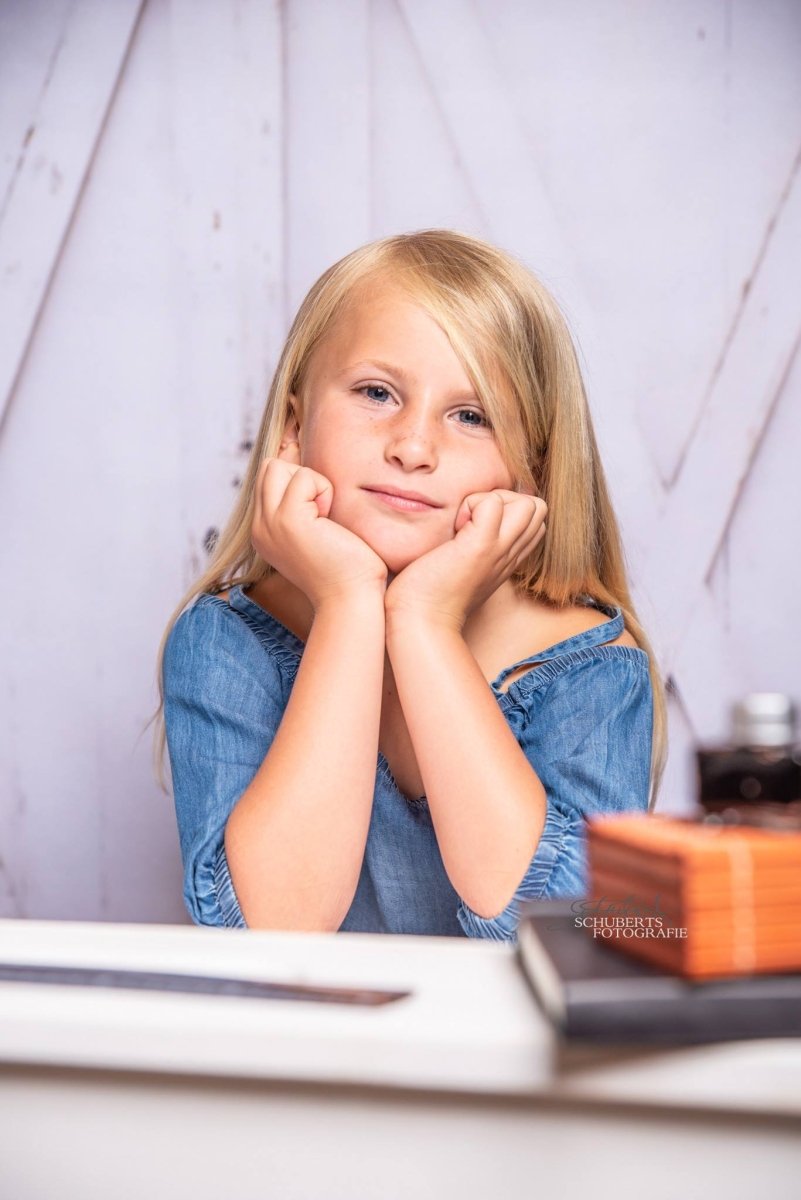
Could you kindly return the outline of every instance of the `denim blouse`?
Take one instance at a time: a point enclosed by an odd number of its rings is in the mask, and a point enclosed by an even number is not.
[[[586,818],[592,814],[647,810],[652,738],[652,693],[647,652],[639,648],[601,644],[616,639],[625,628],[621,611],[584,597],[581,602],[604,611],[609,620],[508,667],[489,685],[508,724],[547,792],[547,818],[538,846],[513,897],[501,912],[488,918],[475,913],[455,891],[445,870],[425,796],[411,802],[398,788],[385,757],[378,753],[372,812],[358,887],[340,931],[472,937],[516,942],[521,902],[528,899],[579,897],[587,894]],[[226,859],[224,833],[228,817],[265,758],[286,707],[305,644],[297,636],[234,585],[227,599],[203,593],[177,620],[166,643],[163,668],[165,722],[184,875],[184,899],[194,923],[246,928]],[[518,668],[538,663],[502,692],[503,681]]]

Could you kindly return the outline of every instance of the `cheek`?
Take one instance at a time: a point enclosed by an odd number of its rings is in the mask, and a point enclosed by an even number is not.
[[[325,476],[330,479],[336,472],[337,465],[342,463],[343,457],[335,440],[329,437],[322,437],[313,429],[306,432],[306,436],[299,438],[301,464]]]
[[[310,421],[299,438],[302,465],[308,466],[331,479],[335,476],[345,481],[352,477],[363,474],[365,468],[375,461],[375,450],[363,430],[350,428],[344,419],[334,422]]]
[[[473,492],[490,491],[496,489],[512,490],[514,483],[511,473],[503,461],[497,453],[492,453],[473,464],[471,468],[463,473],[460,482],[465,496]]]

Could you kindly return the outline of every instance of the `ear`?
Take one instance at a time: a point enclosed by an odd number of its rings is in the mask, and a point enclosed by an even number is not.
[[[289,410],[282,435],[279,452],[284,450],[293,443],[298,444],[299,442],[300,426],[297,415],[297,401],[294,394],[290,394],[289,401]]]

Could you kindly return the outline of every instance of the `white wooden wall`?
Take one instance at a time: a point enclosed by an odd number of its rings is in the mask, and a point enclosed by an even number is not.
[[[607,470],[625,534],[636,601],[677,690],[671,701],[671,758],[660,807],[681,812],[691,802],[691,742],[724,735],[731,701],[749,689],[783,689],[801,700],[798,526],[801,503],[798,340],[801,323],[800,5],[788,0],[277,0],[3,0],[0,4],[0,617],[0,915],[47,918],[184,921],[174,810],[150,776],[150,734],[140,735],[156,701],[154,659],[167,615],[204,562],[206,538],[227,516],[288,322],[308,286],[331,261],[367,239],[436,224],[476,233],[519,254],[556,291],[578,339]]]

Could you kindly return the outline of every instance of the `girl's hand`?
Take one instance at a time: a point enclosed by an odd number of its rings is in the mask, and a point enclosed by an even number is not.
[[[250,541],[258,554],[305,594],[316,611],[322,602],[370,586],[385,588],[387,575],[387,565],[361,538],[328,518],[333,498],[333,486],[325,476],[299,464],[296,442],[291,444],[276,457],[265,459],[260,465],[255,486],[255,502]]]
[[[541,498],[504,489],[497,489],[491,492],[473,493],[464,498],[456,517],[454,538],[423,555],[401,571],[387,588],[385,602],[388,615],[411,614],[444,623],[460,631],[468,615],[487,600],[514,571],[544,536],[547,505]]]

